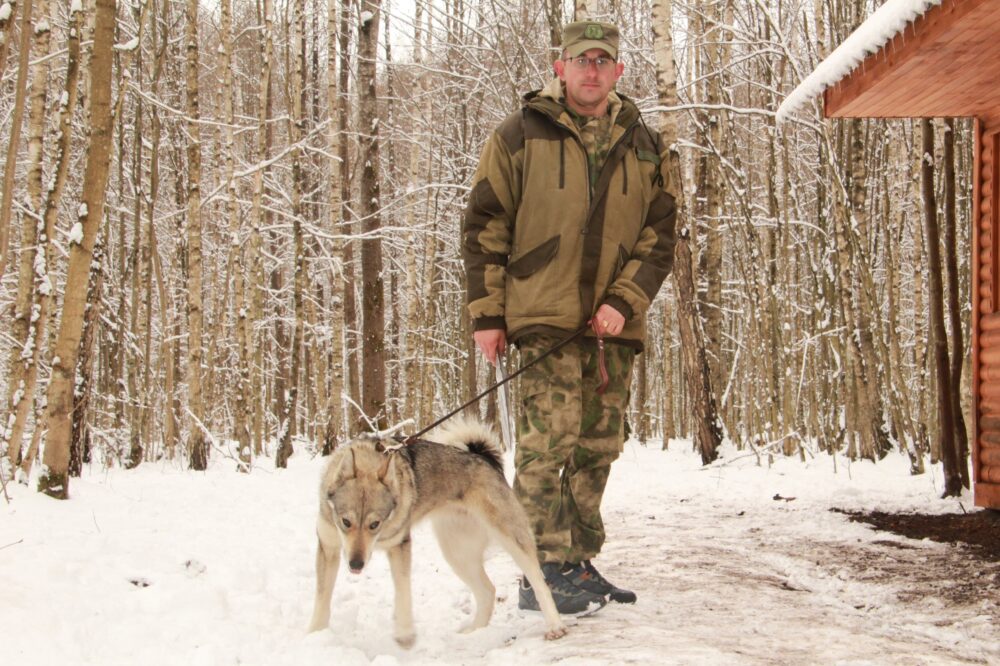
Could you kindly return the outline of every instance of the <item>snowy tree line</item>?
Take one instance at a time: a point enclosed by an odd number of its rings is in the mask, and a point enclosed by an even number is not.
[[[648,350],[638,359],[629,424],[639,440],[694,437],[712,428],[701,455],[710,461],[720,434],[762,457],[840,451],[877,460],[895,447],[910,452],[914,472],[941,456],[940,442],[966,448],[964,423],[940,425],[936,395],[967,396],[971,127],[968,123],[870,120],[823,121],[819,101],[779,128],[774,113],[786,93],[881,3],[862,0],[619,0],[567,3],[562,0],[366,0],[236,1],[4,0],[0,14],[0,143],[5,161],[0,209],[0,302],[4,322],[0,420],[5,479],[41,461],[43,490],[65,497],[69,477],[86,461],[132,466],[165,456],[203,469],[210,457],[226,457],[246,471],[256,456],[275,454],[280,466],[297,445],[329,450],[342,435],[412,420],[414,431],[493,382],[493,371],[475,357],[467,325],[459,244],[462,213],[482,142],[527,92],[548,80],[562,23],[587,16],[620,24],[625,74],[618,85],[674,143],[684,265],[665,286],[651,311]],[[929,315],[935,294],[923,218],[929,204],[942,220],[944,311],[959,323],[948,328],[952,367],[945,386],[934,372]],[[920,189],[927,134],[932,141],[929,193]],[[497,405],[489,398],[481,408],[492,418]]]

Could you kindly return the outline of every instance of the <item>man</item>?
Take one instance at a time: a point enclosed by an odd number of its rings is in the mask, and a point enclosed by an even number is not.
[[[624,69],[618,60],[619,30],[612,24],[585,21],[568,24],[562,34],[561,57],[553,63],[556,77],[542,90],[526,94],[522,109],[510,115],[488,139],[474,181],[463,225],[463,254],[468,280],[468,302],[476,344],[492,365],[510,340],[519,347],[524,363],[538,357],[589,322],[588,334],[542,360],[522,375],[523,415],[519,422],[514,489],[533,526],[543,571],[561,613],[579,613],[605,601],[635,602],[636,594],[610,584],[591,563],[606,539],[599,508],[611,465],[623,448],[625,415],[634,355],[643,349],[646,311],[673,265],[675,203],[668,189],[667,153],[658,136],[647,128],[633,102],[613,90]],[[520,608],[538,609],[533,590],[523,580],[519,600]],[[606,373],[606,390],[598,390]]]

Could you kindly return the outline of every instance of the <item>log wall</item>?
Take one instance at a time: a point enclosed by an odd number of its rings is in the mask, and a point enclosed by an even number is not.
[[[976,370],[973,379],[974,398],[977,406],[974,416],[975,435],[972,455],[976,505],[1000,509],[1000,280],[1000,220],[997,215],[1000,210],[1000,125],[976,120],[974,216],[973,263],[974,272],[973,289],[973,366]]]

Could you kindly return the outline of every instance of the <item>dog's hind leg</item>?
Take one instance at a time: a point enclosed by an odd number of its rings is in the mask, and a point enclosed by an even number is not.
[[[387,554],[395,590],[394,629],[394,638],[401,647],[408,649],[414,645],[416,637],[413,623],[411,581],[412,546],[409,535],[401,543],[388,549]]]
[[[462,627],[461,631],[465,633],[487,626],[493,613],[495,602],[495,588],[483,568],[484,553],[489,541],[489,536],[479,519],[464,512],[450,511],[442,511],[433,516],[433,527],[444,557],[458,576],[471,589],[476,601],[476,612],[471,622]]]
[[[331,599],[340,561],[340,549],[337,543],[324,547],[322,540],[318,540],[316,556],[316,591],[313,614],[308,631],[312,632],[327,628],[329,624]]]
[[[547,626],[545,637],[549,641],[560,638],[568,632],[560,617],[538,562],[534,536],[527,518],[510,488],[504,485],[494,491],[485,488],[483,494],[482,517],[493,533],[498,542],[511,556],[523,572],[534,590]]]

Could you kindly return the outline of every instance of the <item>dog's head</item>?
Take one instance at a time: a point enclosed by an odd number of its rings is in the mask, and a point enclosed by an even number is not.
[[[322,490],[332,513],[332,521],[341,533],[343,550],[351,572],[360,573],[368,561],[375,545],[385,526],[393,517],[401,498],[401,484],[396,468],[398,456],[374,440],[360,440],[340,449],[331,463],[330,472],[324,482]]]

